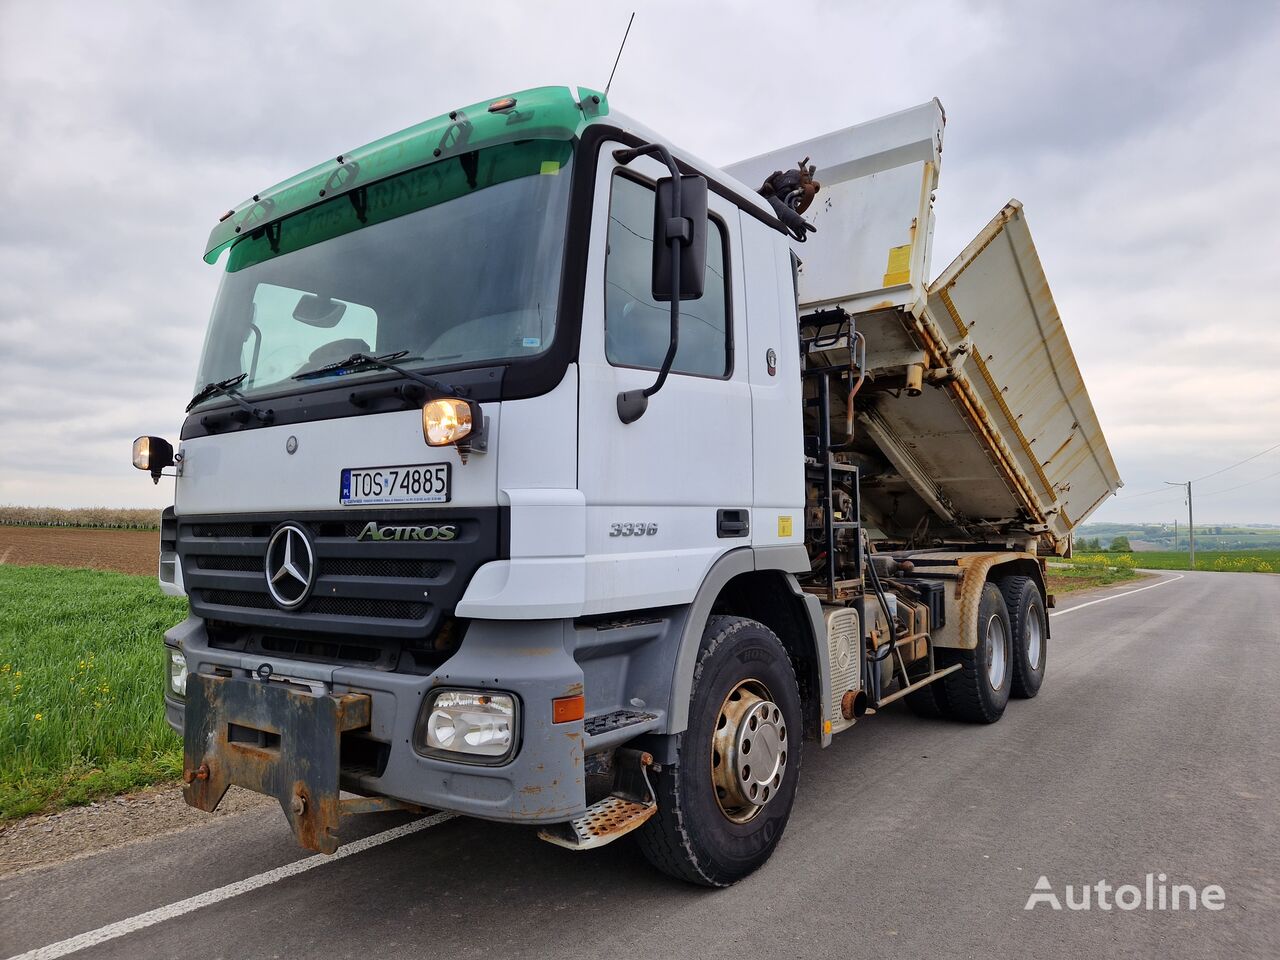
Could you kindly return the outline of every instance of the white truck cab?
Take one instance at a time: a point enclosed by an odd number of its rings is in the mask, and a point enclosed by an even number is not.
[[[652,862],[673,875],[708,886],[730,884],[765,862],[783,833],[798,781],[800,754],[897,699],[963,720],[994,722],[1010,695],[1033,696],[1043,679],[1049,629],[1039,554],[1067,549],[1069,530],[1120,484],[1045,283],[1008,287],[1010,275],[1043,279],[1018,206],[1007,208],[940,289],[927,280],[943,117],[936,102],[721,171],[677,149],[585,88],[545,87],[470,105],[338,156],[229,210],[211,234],[205,260],[225,263],[193,398],[176,449],[160,437],[138,438],[133,461],[158,479],[172,466],[176,493],[162,523],[161,586],[190,600],[190,617],[168,633],[167,717],[184,738],[187,802],[212,811],[232,783],[275,796],[304,846],[335,851],[343,813],[392,807],[429,808],[537,826],[546,840],[583,850],[635,831]],[[1057,372],[1061,399],[1036,376],[1045,364]]]

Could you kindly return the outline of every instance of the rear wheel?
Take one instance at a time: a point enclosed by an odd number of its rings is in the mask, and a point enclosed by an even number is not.
[[[1003,579],[998,583],[1010,615],[1013,639],[1011,696],[1028,700],[1036,695],[1043,681],[1047,652],[1048,629],[1044,604],[1038,585],[1031,577],[1015,576]]]
[[[939,649],[934,657],[940,667],[958,663],[962,668],[930,686],[941,685],[937,703],[949,717],[971,722],[992,723],[1000,719],[1008,702],[1012,683],[1013,633],[1009,613],[1000,589],[992,583],[985,583],[981,596],[978,614],[976,647],[971,650]]]
[[[664,766],[654,779],[659,811],[636,833],[640,847],[651,863],[670,875],[704,886],[727,886],[750,874],[767,860],[778,843],[793,806],[801,755],[802,711],[797,683],[785,649],[771,630],[756,621],[735,617],[714,617],[706,626],[695,671],[688,728],[681,736],[678,762]]]

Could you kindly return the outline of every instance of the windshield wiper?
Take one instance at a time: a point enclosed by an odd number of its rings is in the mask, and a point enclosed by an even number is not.
[[[293,380],[305,380],[318,378],[340,371],[354,372],[362,368],[372,367],[390,370],[421,384],[438,395],[449,396],[459,396],[458,389],[433,378],[408,370],[391,361],[401,359],[409,353],[406,349],[396,352],[376,356],[360,353],[354,353],[345,360],[329,364],[318,369],[293,375]]]
[[[186,407],[188,413],[201,402],[215,395],[220,395],[228,397],[255,418],[264,423],[270,423],[274,418],[273,411],[260,409],[249,402],[235,388],[248,377],[246,372],[239,375],[222,381],[205,384],[190,401]]]

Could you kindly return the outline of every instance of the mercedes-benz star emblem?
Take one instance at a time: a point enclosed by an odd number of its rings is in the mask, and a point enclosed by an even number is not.
[[[297,607],[306,600],[313,586],[315,573],[315,555],[309,537],[299,525],[288,523],[278,528],[272,536],[267,547],[265,568],[268,589],[272,597],[281,608],[290,609]]]

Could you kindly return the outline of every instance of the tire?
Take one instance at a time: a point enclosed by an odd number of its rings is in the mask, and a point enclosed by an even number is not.
[[[1011,618],[1013,651],[1011,661],[1013,667],[1011,697],[1029,699],[1035,697],[1042,685],[1046,663],[1048,634],[1046,613],[1039,587],[1031,577],[1014,576],[1002,579],[998,583]]]
[[[1009,698],[1012,679],[1012,628],[1008,609],[1001,591],[994,583],[984,584],[978,611],[977,646],[974,650],[942,649],[936,650],[935,661],[939,667],[959,663],[962,668],[931,685],[942,687],[938,701],[947,717],[977,723],[995,723],[1002,716]],[[1000,682],[992,683],[993,675]]]
[[[659,811],[636,832],[639,847],[654,866],[672,876],[702,886],[727,887],[765,864],[778,844],[792,810],[800,767],[803,718],[797,681],[785,649],[770,629],[755,621],[737,617],[712,617],[705,629],[694,674],[688,727],[680,738],[677,763],[665,765],[653,780]],[[759,769],[746,780],[734,780],[759,756],[774,775],[766,784],[759,781]],[[755,803],[745,795],[755,787]],[[733,793],[717,785],[728,782]],[[752,729],[757,740],[749,744]]]

